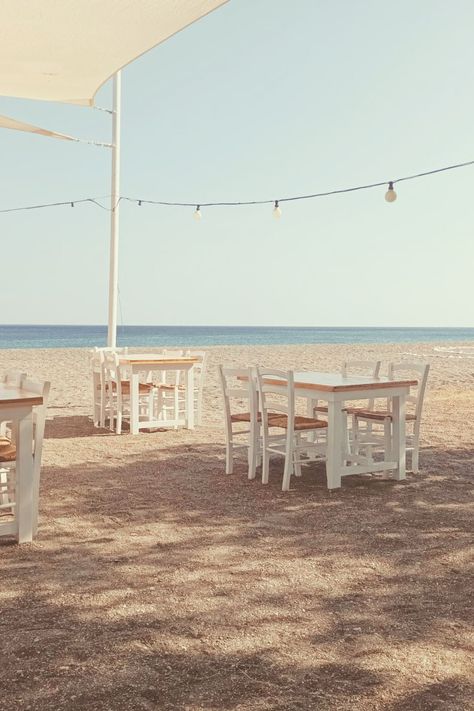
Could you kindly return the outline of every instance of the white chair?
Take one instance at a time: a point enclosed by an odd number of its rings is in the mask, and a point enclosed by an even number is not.
[[[160,371],[160,380],[154,383],[158,390],[158,410],[165,422],[170,412],[172,420],[184,419],[186,410],[186,389],[184,379],[185,371],[174,370],[170,371]],[[205,351],[182,350],[164,350],[161,355],[169,357],[193,357],[198,360],[193,367],[194,373],[194,405],[197,424],[202,424],[202,408],[203,390],[207,355]]]
[[[295,411],[295,399],[294,376],[292,371],[269,370],[257,368],[257,388],[260,399],[263,439],[263,456],[262,483],[268,483],[269,473],[269,460],[272,453],[284,456],[285,462],[282,486],[283,491],[289,490],[291,475],[301,476],[301,464],[315,461],[325,455],[326,447],[326,442],[318,441],[318,434],[323,430],[327,431],[328,423],[317,418],[297,415]],[[272,441],[269,431],[271,427],[285,430],[286,434],[283,440]],[[305,435],[310,436],[312,439],[305,439]]]
[[[219,372],[223,399],[226,442],[226,474],[233,474],[234,452],[235,448],[248,448],[248,479],[255,479],[257,462],[260,450],[260,427],[261,417],[258,411],[258,404],[255,379],[255,374],[252,368],[243,369],[231,368],[226,368],[220,365]],[[242,424],[247,425],[249,429],[234,429]],[[243,442],[236,439],[248,435],[247,440]]]
[[[207,352],[200,350],[185,350],[185,356],[197,358],[197,362],[194,366],[194,381],[195,399],[196,421],[198,425],[202,424],[203,395],[203,391],[205,379],[207,360]]]
[[[130,380],[126,377],[127,373],[120,364],[119,355],[115,352],[104,352],[103,370],[106,398],[106,407],[109,413],[110,429],[121,435],[123,421],[130,418]],[[153,383],[145,383],[139,382],[139,416],[150,421],[154,418],[154,405],[157,391]]]
[[[412,471],[417,474],[419,470],[419,443],[421,416],[428,375],[430,366],[426,363],[419,363],[402,362],[389,364],[389,370],[388,375],[390,379],[417,378],[418,384],[407,397],[406,425],[407,431],[407,452],[411,452]],[[354,438],[357,443],[358,448],[378,447],[382,446],[386,457],[391,458],[392,440],[392,426],[393,420],[391,399],[388,399],[385,409],[371,409],[355,412]],[[359,425],[362,421],[374,427],[374,431],[361,434]],[[383,437],[377,434],[376,429],[377,424],[383,428]]]
[[[96,347],[89,352],[89,365],[92,383],[92,392],[93,398],[92,402],[93,412],[93,422],[94,426],[104,428],[106,423],[107,415],[107,402],[104,373],[104,363],[105,353],[110,353],[112,352],[128,354],[128,347],[119,348],[104,347]]]
[[[378,378],[381,366],[381,361],[350,360],[343,363],[341,369],[341,376],[346,377],[360,375],[367,377]],[[375,400],[371,399],[367,403],[365,407],[355,406],[344,408],[343,415],[344,419],[345,445],[348,454],[351,450],[351,441],[353,438],[354,426],[354,418],[357,411],[362,410],[373,409]],[[319,405],[313,402],[312,405],[312,412],[313,416],[328,415],[328,405]],[[352,414],[352,427],[349,427],[348,416]],[[366,428],[369,433],[371,430],[371,425],[367,424]]]
[[[34,477],[34,488],[32,494],[35,519],[33,523],[33,532],[36,532],[37,524],[41,462],[46,416],[50,387],[50,382],[40,382],[22,378],[21,387],[27,391],[41,395],[43,399],[43,405],[33,408],[33,455]],[[10,437],[4,436],[0,437],[0,510],[6,510],[14,513],[16,493],[16,484],[14,478],[16,463],[16,456],[15,433],[13,428]]]

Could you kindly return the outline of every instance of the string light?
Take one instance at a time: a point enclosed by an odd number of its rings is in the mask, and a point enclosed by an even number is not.
[[[388,189],[386,193],[385,194],[385,200],[390,203],[395,201],[397,198],[397,194],[394,189],[393,186],[393,181],[390,181],[388,185]]]
[[[384,198],[389,202],[396,200],[397,196],[393,186],[397,183],[420,178],[465,167],[474,165],[474,160],[461,163],[398,178],[392,181],[385,180],[372,183],[311,194],[293,196],[274,200],[260,200],[225,202],[214,202],[202,204],[138,199],[125,196],[118,197],[117,205],[122,199],[140,205],[144,203],[153,205],[187,207],[195,207],[194,216],[196,220],[201,220],[201,207],[214,207],[221,206],[230,207],[260,205],[274,205],[273,213],[278,219],[281,215],[280,203],[286,202],[311,199],[383,187],[389,185]],[[79,200],[41,204],[12,208],[0,209],[0,213],[4,213],[31,210],[58,206],[71,205],[90,202],[107,211],[112,209],[99,203],[99,198],[87,198]]]

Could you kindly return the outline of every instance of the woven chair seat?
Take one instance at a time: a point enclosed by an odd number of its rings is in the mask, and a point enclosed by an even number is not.
[[[296,415],[294,421],[294,427],[295,431],[311,430],[318,429],[327,428],[329,424],[325,421],[313,418]],[[287,429],[288,425],[288,418],[286,414],[274,414],[268,413],[268,422],[269,426]]]
[[[9,439],[5,437],[0,437],[0,462],[10,462],[16,460],[16,446]]]
[[[392,420],[393,416],[393,413],[389,411],[377,411],[365,410],[361,409],[356,412],[356,416],[362,419],[377,421]],[[411,413],[407,413],[405,419],[408,421],[412,421],[416,420],[416,416]]]
[[[251,415],[250,412],[244,412],[240,413],[236,413],[231,415],[231,421],[234,422],[246,422],[250,423],[251,419]],[[257,422],[261,422],[261,412],[257,413]]]
[[[356,414],[360,412],[366,412],[367,410],[363,408],[359,407],[347,407],[342,409],[347,414]],[[328,406],[316,406],[314,409],[315,412],[323,413],[324,414],[328,414]]]
[[[139,383],[139,393],[147,393],[155,387],[152,383]],[[130,394],[130,381],[121,381],[121,389],[124,394]],[[115,391],[117,390],[117,384],[114,382],[112,382],[112,390]],[[105,387],[108,388],[108,383]]]
[[[170,384],[164,383],[157,383],[159,384],[154,384],[154,387],[160,390],[168,391],[173,392],[176,390],[183,391],[185,390],[185,386],[181,385]]]

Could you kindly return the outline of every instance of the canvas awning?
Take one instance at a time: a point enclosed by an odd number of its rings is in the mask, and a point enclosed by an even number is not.
[[[46,129],[30,124],[26,123],[4,116],[0,116],[0,128],[4,128],[33,133],[49,137],[67,140],[76,141],[79,140],[71,136]]]
[[[92,106],[96,92],[113,74],[139,56],[229,0],[79,0],[0,0],[0,95]]]

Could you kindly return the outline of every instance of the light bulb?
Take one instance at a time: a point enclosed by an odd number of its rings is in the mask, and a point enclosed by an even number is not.
[[[194,214],[194,216],[195,220],[199,221],[201,218],[202,217],[199,204],[198,206],[197,204]]]
[[[277,199],[274,204],[273,214],[276,219],[279,219],[281,216],[282,212],[280,206],[279,208],[279,203]]]
[[[394,202],[397,198],[397,194],[394,189],[393,186],[393,182],[389,182],[388,190],[385,194],[385,200],[388,202]]]

